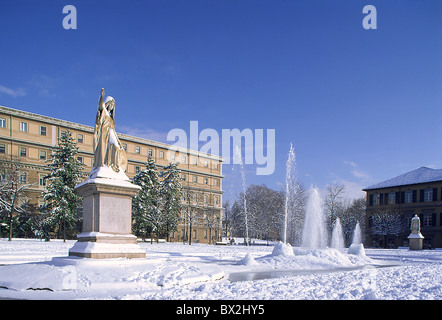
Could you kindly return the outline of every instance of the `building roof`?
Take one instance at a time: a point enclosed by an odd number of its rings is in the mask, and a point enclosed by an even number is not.
[[[365,188],[364,187],[363,191],[399,186],[409,185],[416,184],[439,181],[442,181],[442,169],[432,169],[424,166],[417,169],[387,180]]]

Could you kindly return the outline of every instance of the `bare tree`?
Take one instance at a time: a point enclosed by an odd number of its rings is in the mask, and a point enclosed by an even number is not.
[[[189,227],[189,235],[183,234],[183,242],[185,242],[187,238],[189,245],[191,245],[192,233],[192,228],[198,226],[202,217],[202,212],[207,207],[205,206],[204,193],[201,191],[194,191],[187,189],[183,190],[184,205],[183,215],[182,217],[183,223]]]
[[[25,190],[36,183],[30,183],[28,177],[27,172],[23,170],[24,168],[19,159],[20,158],[12,158],[7,160],[6,158],[0,159],[0,175],[1,179],[0,184],[0,209],[5,212],[6,212],[9,220],[9,241],[12,241],[13,229],[13,223],[15,215],[26,212],[24,210],[29,200],[28,195],[27,197]]]
[[[336,218],[340,216],[344,210],[344,204],[342,200],[342,197],[345,191],[345,187],[342,183],[342,185],[334,185],[328,186],[327,191],[324,202],[325,210],[326,214],[328,218],[328,226],[331,227],[336,219]]]
[[[205,226],[209,228],[209,244],[212,244],[213,240],[218,241],[218,233],[216,236],[212,236],[212,230],[216,230],[219,229],[220,223],[220,219],[218,214],[216,210],[213,210],[207,207],[203,209],[202,213],[201,218]]]
[[[387,242],[386,240],[388,236],[400,236],[405,230],[406,226],[404,217],[400,211],[396,209],[392,208],[382,208],[371,211],[370,216],[370,230],[371,234],[375,235],[384,236],[384,245],[386,248]]]
[[[308,193],[302,184],[298,179],[293,182],[293,187],[289,196],[288,206],[287,233],[287,242],[297,245],[300,245],[302,238],[302,232],[305,213],[306,205],[308,197]],[[282,222],[284,219],[282,217]]]
[[[347,246],[351,243],[353,234],[355,228],[358,221],[363,235],[365,232],[365,219],[366,201],[364,197],[362,197],[357,199],[353,199],[350,204],[344,204],[344,209],[339,216],[346,242]]]
[[[251,185],[247,188],[245,196],[242,192],[233,205],[231,210],[232,228],[237,236],[244,235],[244,229],[242,225],[236,222],[238,216],[244,216],[244,207],[243,202],[244,196],[247,200],[248,218],[249,236],[260,239],[278,239],[281,234],[284,211],[284,197],[285,193],[281,191],[276,191],[271,189],[264,185]]]
[[[230,205],[230,203],[228,200],[224,202],[223,207],[223,221],[222,219],[223,227],[223,233],[227,238],[228,234],[230,236],[232,235],[233,215],[232,209]]]

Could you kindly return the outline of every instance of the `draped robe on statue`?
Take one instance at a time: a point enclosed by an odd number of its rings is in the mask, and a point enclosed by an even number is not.
[[[104,89],[102,89],[99,101],[94,131],[94,161],[93,168],[110,167],[115,172],[125,171],[127,167],[127,157],[122,145],[117,136],[115,130],[115,100],[111,97],[107,97],[103,103]]]

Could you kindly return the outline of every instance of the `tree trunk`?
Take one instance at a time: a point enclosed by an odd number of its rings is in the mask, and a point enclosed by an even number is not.
[[[9,241],[12,241],[12,236],[13,220],[13,208],[11,208],[9,223]]]
[[[15,202],[15,195],[14,198],[12,202],[10,214],[9,219],[9,241],[12,241],[12,237],[13,223],[13,217]]]
[[[192,223],[190,220],[189,227],[189,245],[191,245],[192,231]]]

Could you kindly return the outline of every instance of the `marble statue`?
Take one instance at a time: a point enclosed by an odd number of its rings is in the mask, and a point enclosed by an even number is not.
[[[94,161],[93,168],[109,167],[116,172],[125,172],[127,167],[127,158],[126,153],[115,131],[115,100],[109,96],[104,99],[104,87],[101,91],[101,95],[99,99],[94,131]]]
[[[420,220],[418,216],[416,214],[412,219],[411,223],[411,227],[410,228],[412,234],[420,234]]]

